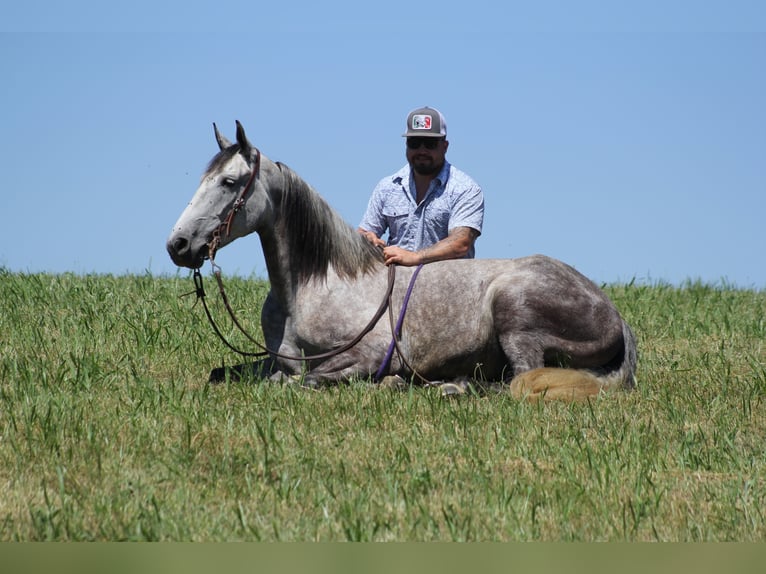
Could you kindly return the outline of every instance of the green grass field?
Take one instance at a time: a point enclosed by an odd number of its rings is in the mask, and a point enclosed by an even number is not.
[[[178,298],[194,288],[186,274],[179,277],[21,274],[0,270],[0,540],[326,541],[766,541],[766,292],[690,283],[678,289],[667,285],[610,285],[605,288],[638,335],[640,356],[637,390],[579,404],[517,402],[505,394],[442,399],[436,390],[417,388],[402,392],[373,388],[364,381],[321,391],[254,382],[206,385],[210,368],[240,361],[217,340],[194,297]],[[268,284],[260,280],[228,279],[229,296],[254,333]]]

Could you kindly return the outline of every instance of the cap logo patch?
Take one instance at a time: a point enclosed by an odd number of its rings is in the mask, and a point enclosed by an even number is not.
[[[432,116],[423,114],[417,114],[412,117],[412,130],[430,130],[432,127]]]

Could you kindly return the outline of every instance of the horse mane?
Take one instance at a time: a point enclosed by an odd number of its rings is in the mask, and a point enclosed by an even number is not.
[[[299,282],[304,282],[314,277],[325,278],[330,265],[340,277],[352,278],[371,271],[383,261],[382,252],[349,225],[314,189],[287,166],[280,162],[275,162],[285,179],[281,197],[275,198],[277,216],[276,231],[287,241],[291,259],[291,271]]]

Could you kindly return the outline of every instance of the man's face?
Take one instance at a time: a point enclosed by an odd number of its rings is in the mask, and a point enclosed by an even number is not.
[[[443,138],[427,137],[407,137],[407,143],[406,156],[409,164],[416,173],[422,175],[436,175],[441,169],[444,163],[447,149],[449,144],[447,140]]]

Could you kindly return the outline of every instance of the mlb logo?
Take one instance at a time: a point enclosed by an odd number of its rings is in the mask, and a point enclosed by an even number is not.
[[[430,130],[432,126],[432,117],[429,115],[414,115],[412,118],[412,129],[417,130]]]

